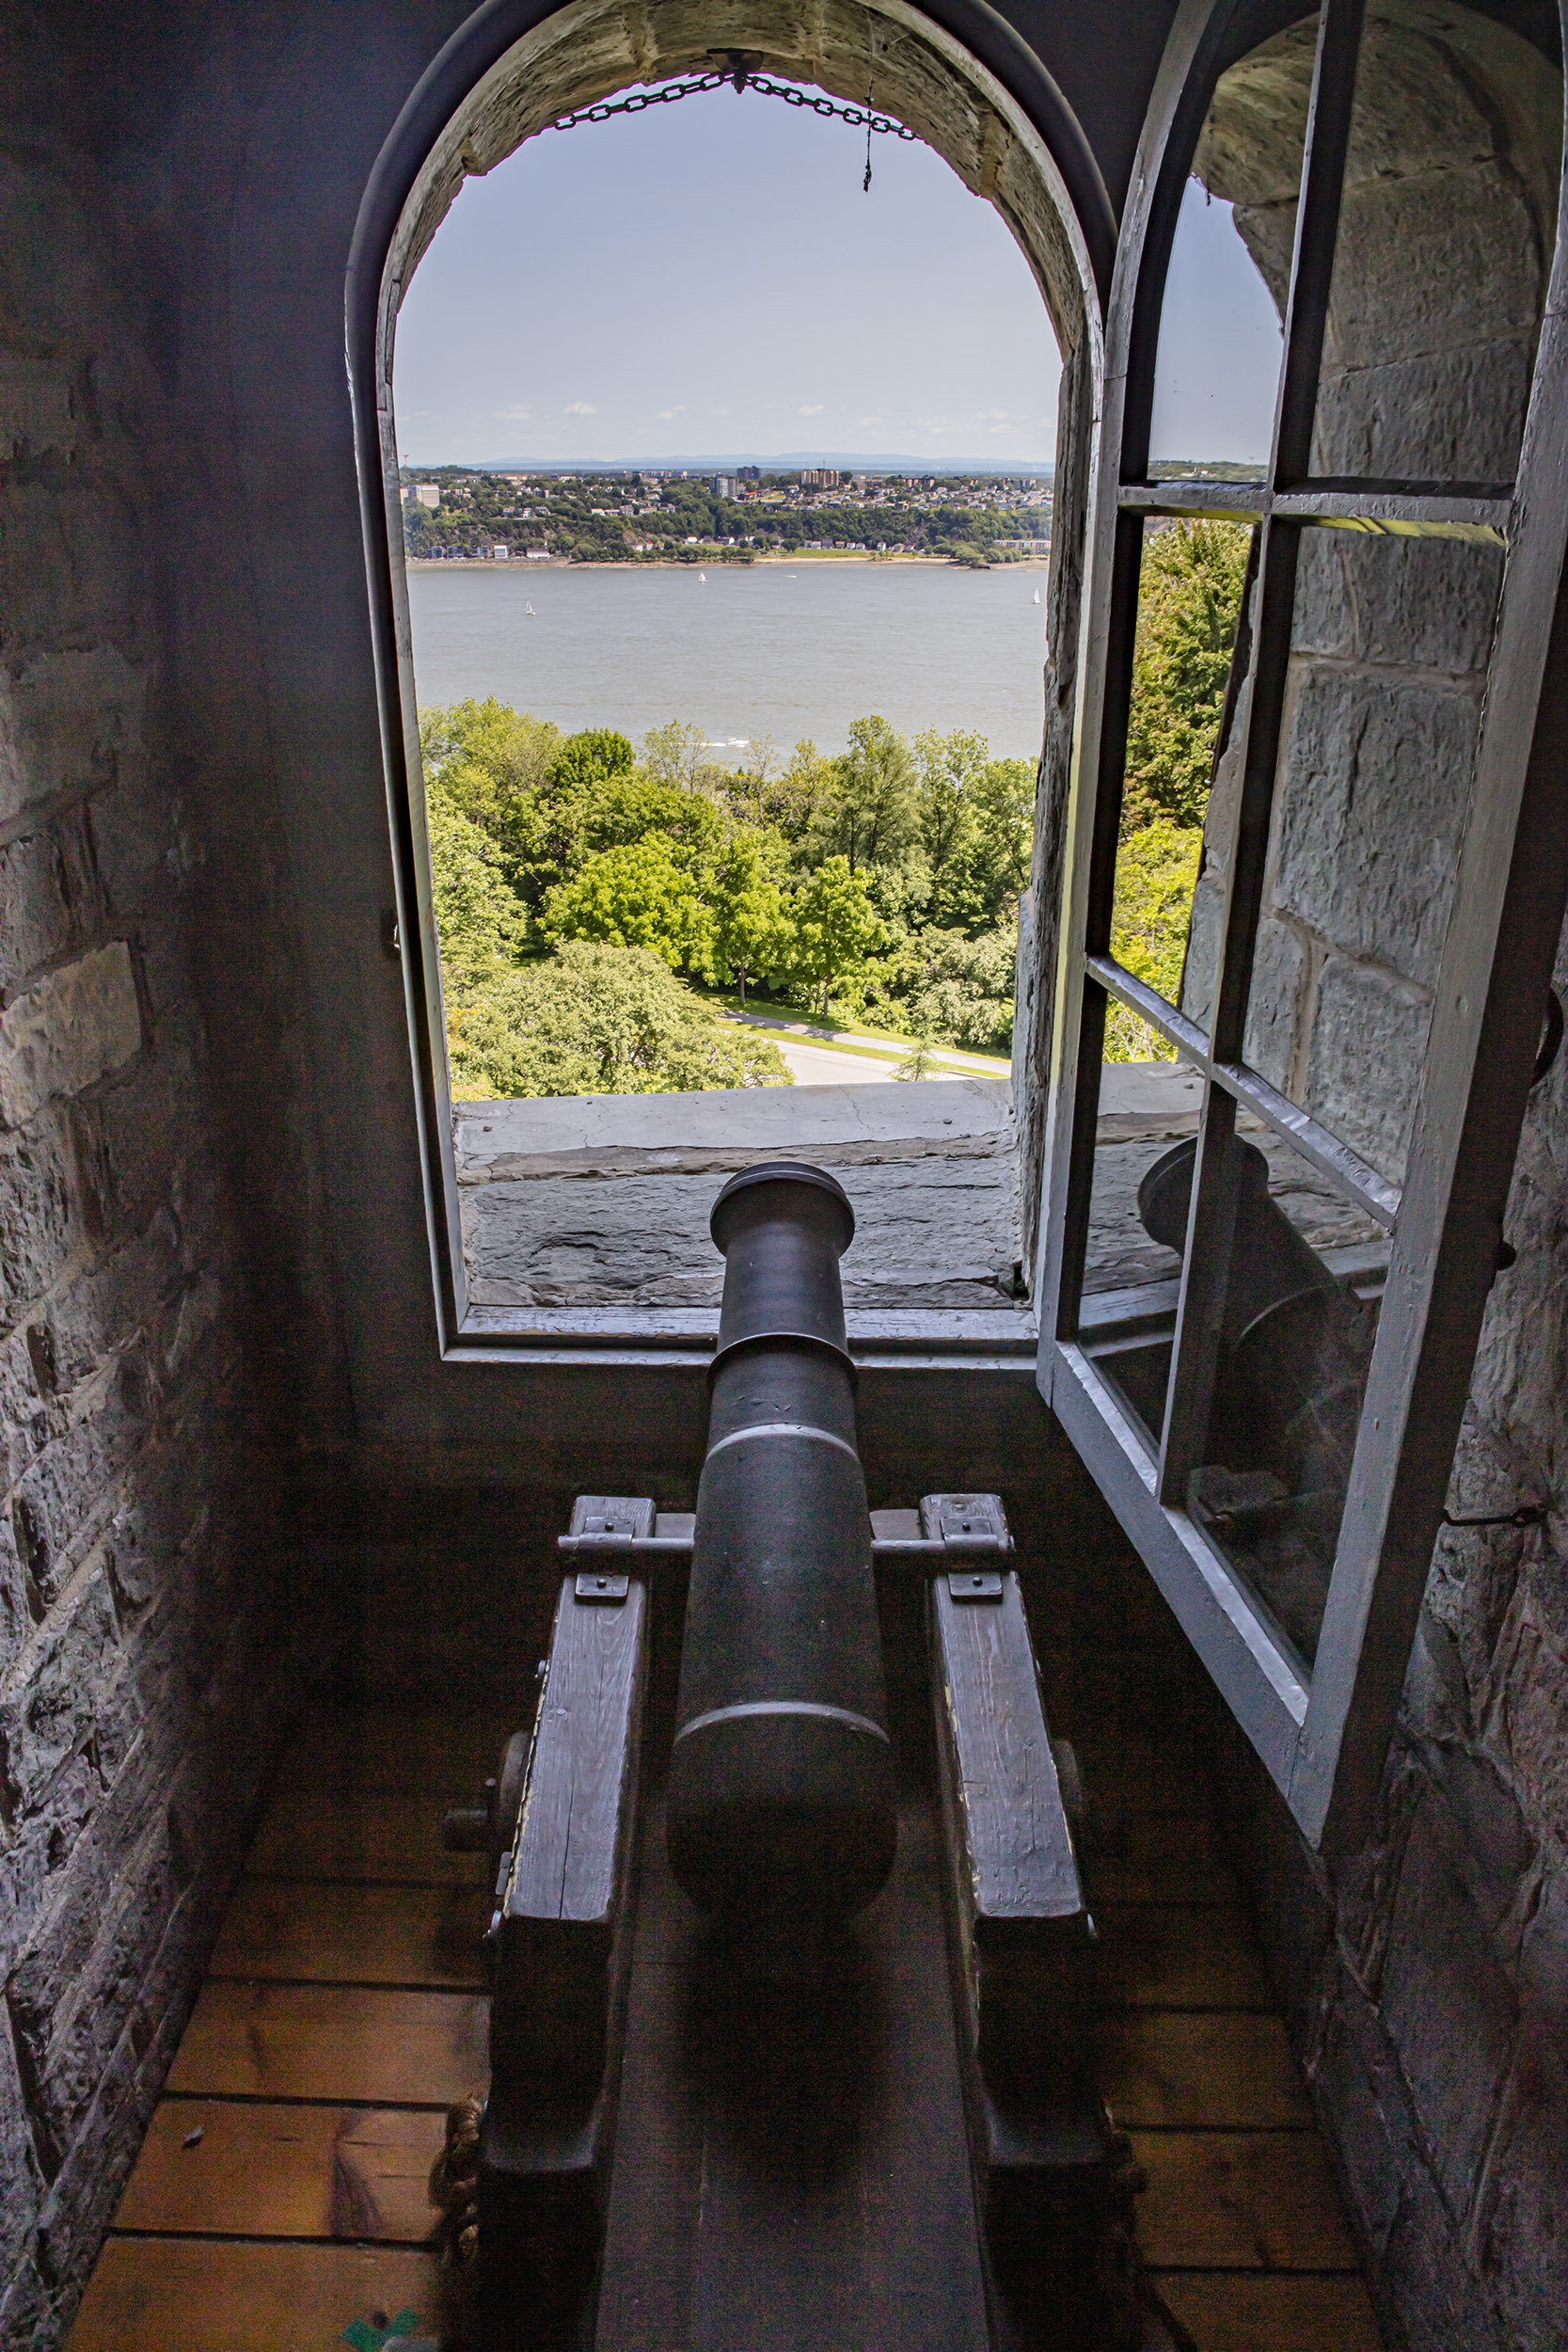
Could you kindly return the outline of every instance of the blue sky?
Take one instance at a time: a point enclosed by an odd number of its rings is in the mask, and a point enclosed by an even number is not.
[[[399,323],[394,378],[401,450],[412,464],[801,451],[908,453],[931,460],[1048,461],[1053,455],[1059,361],[1044,307],[1026,264],[999,216],[923,144],[876,137],[872,191],[862,194],[865,135],[753,92],[722,90],[606,123],[543,135],[460,194],[411,285]],[[1225,240],[1251,277],[1226,207],[1212,206],[1197,226],[1225,269]],[[1202,373],[1200,338],[1188,371]]]
[[[1259,463],[1268,457],[1282,343],[1278,313],[1234,226],[1230,204],[1212,199],[1193,179],[1187,184],[1171,255],[1156,369],[1150,448],[1152,456]]]

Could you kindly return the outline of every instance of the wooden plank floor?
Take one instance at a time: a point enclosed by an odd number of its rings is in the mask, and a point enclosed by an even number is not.
[[[71,2352],[326,2352],[349,2340],[367,2352],[394,2326],[393,2352],[436,2336],[437,2300],[426,2184],[451,2099],[484,2087],[486,2004],[481,1990],[480,1941],[491,1904],[483,1859],[445,1853],[437,1833],[445,1805],[473,1797],[514,1724],[379,1709],[312,1725],[289,1755],[219,1936],[209,1973],[71,2337]]]
[[[1330,2166],[1286,2038],[1242,1890],[1221,1854],[1209,1819],[1201,1757],[1180,1758],[1172,1741],[1077,1743],[1086,1785],[1099,1810],[1117,1816],[1114,1851],[1091,1866],[1095,1913],[1101,1937],[1104,2090],[1118,2122],[1128,2131],[1148,2185],[1137,2206],[1140,2244],[1163,2298],[1204,2352],[1378,2352],[1382,2340],[1346,2226]]]
[[[449,2098],[483,2086],[484,2020],[478,1945],[489,1902],[483,1864],[439,1850],[439,1814],[493,1771],[507,1724],[375,1711],[313,1728],[293,1748],[227,1919],[207,1980],[71,2336],[71,2352],[327,2352],[345,2339],[368,2348],[393,2321],[415,2339],[435,2333],[436,2307],[424,2184]],[[1164,2298],[1205,2352],[1376,2352],[1380,2341],[1325,2159],[1270,1992],[1241,1893],[1212,1838],[1197,1771],[1173,1770],[1170,1750],[1082,1747],[1090,1790],[1121,1816],[1122,1834],[1092,1882],[1102,1941],[1106,2091],[1149,2180],[1139,2206],[1140,2239]],[[886,2352],[948,2352],[911,2342]]]

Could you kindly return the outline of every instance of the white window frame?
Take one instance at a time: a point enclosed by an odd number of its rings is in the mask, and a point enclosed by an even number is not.
[[[1568,894],[1568,252],[1561,210],[1516,479],[1444,493],[1400,482],[1314,483],[1308,457],[1361,29],[1362,0],[1325,0],[1320,24],[1273,451],[1261,485],[1148,481],[1148,439],[1160,310],[1177,215],[1212,87],[1225,66],[1303,13],[1232,0],[1184,0],[1174,24],[1134,169],[1109,304],[1103,414],[1089,518],[1087,578],[1053,1043],[1040,1295],[1038,1383],[1312,1844],[1338,1851],[1361,1840],[1375,1806],[1442,1514],[1487,1295],[1500,1260],[1504,1211]],[[1243,1064],[1243,1026],[1270,825],[1298,544],[1304,530],[1333,527],[1481,539],[1506,548],[1469,812],[1404,1182],[1396,1187]],[[1243,1109],[1341,1185],[1391,1237],[1390,1262],[1319,1645],[1309,1669],[1183,1502],[1203,1437],[1225,1263],[1227,1140]],[[1246,755],[1212,1031],[1207,1036],[1111,958],[1110,925],[1140,546],[1148,514],[1222,516],[1256,526],[1259,569]],[[1116,1000],[1150,1024],[1206,1081],[1165,1422],[1157,1452],[1094,1363],[1081,1294],[1106,1011]]]

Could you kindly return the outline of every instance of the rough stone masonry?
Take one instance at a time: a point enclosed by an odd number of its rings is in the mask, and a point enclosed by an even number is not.
[[[185,2017],[253,1805],[276,1681],[265,1511],[252,1513],[243,1559],[237,1543],[243,1397],[231,1262],[215,1183],[203,1038],[182,945],[193,859],[163,741],[137,433],[143,384],[64,157],[0,125],[7,234],[0,247],[0,2344],[45,2345],[62,2334]]]

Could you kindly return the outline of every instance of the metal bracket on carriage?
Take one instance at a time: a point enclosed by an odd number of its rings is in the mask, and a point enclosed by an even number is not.
[[[918,1508],[872,1511],[872,1552],[874,1563],[907,1561],[946,1572],[954,1599],[996,1602],[1002,1598],[1001,1568],[989,1563],[1011,1554],[1014,1546],[1000,1496],[981,1493],[942,1493],[922,1497]],[[648,1499],[579,1495],[574,1505],[570,1532],[557,1539],[562,1554],[593,1557],[597,1565],[579,1570],[576,1583],[578,1599],[613,1601],[625,1597],[627,1574],[610,1564],[624,1557],[690,1556],[695,1524],[694,1514],[657,1513]]]

